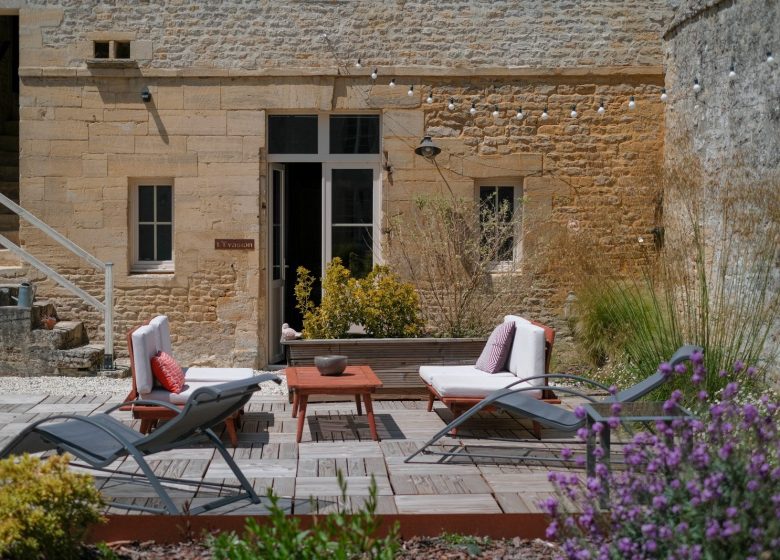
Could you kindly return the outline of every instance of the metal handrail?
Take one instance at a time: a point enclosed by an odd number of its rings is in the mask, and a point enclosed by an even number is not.
[[[99,310],[103,312],[105,341],[104,364],[104,369],[113,369],[113,308],[114,304],[113,293],[113,263],[109,262],[104,263],[68,239],[31,213],[20,206],[4,195],[0,193],[0,204],[2,204],[56,241],[61,245],[78,256],[86,260],[104,273],[104,301],[102,302],[73,283],[4,236],[0,234],[0,243],[20,258],[26,261],[39,271],[53,279],[64,288]]]

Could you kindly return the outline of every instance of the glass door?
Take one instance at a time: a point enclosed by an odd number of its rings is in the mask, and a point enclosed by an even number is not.
[[[380,255],[380,232],[378,222],[380,214],[380,192],[379,165],[338,163],[324,165],[325,188],[323,194],[323,204],[325,215],[323,235],[325,246],[323,267],[335,257],[340,257],[345,267],[349,269],[354,277],[363,277],[370,271]]]

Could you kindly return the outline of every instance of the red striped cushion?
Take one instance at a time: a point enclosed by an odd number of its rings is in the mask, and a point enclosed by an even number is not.
[[[161,385],[167,390],[173,393],[180,393],[184,386],[184,374],[182,369],[172,356],[164,352],[158,352],[151,360],[151,366],[154,376]]]
[[[493,330],[476,364],[477,369],[490,373],[496,373],[504,370],[512,346],[515,329],[515,323],[510,321],[502,323]]]

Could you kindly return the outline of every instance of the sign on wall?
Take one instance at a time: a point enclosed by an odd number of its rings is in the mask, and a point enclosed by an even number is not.
[[[215,239],[215,249],[220,250],[254,250],[254,239]]]

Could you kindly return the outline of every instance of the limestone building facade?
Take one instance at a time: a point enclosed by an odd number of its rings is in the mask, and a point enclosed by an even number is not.
[[[408,211],[415,194],[441,192],[445,181],[459,196],[478,197],[481,188],[507,189],[524,210],[524,221],[588,232],[597,242],[592,250],[607,259],[640,258],[636,242],[658,225],[658,199],[652,171],[662,157],[664,130],[660,90],[664,84],[662,32],[672,13],[667,1],[451,0],[441,2],[352,0],[84,2],[68,0],[0,0],[0,19],[18,32],[18,95],[6,84],[2,95],[18,104],[19,170],[18,198],[23,206],[101,260],[115,263],[117,345],[128,328],[160,312],[170,316],[176,352],[189,363],[260,367],[281,357],[278,326],[291,315],[292,272],[300,263],[317,272],[335,255],[353,259],[358,266],[387,260],[388,217]],[[19,234],[22,246],[93,293],[102,294],[103,278],[23,222]],[[525,312],[560,326],[568,287],[554,281],[533,286]],[[96,329],[101,316],[47,280],[40,278],[39,292],[55,296],[62,313],[90,317]],[[414,149],[427,134],[443,149],[434,162],[415,154]],[[28,267],[0,270],[5,277],[37,277]]]

